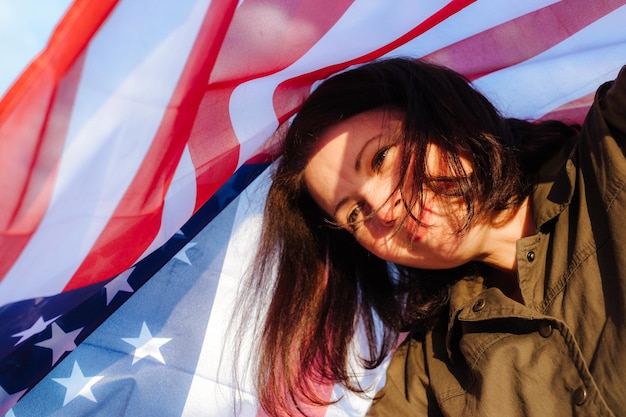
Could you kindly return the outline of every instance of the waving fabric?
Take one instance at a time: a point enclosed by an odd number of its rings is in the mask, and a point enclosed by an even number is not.
[[[272,133],[292,116],[317,82],[337,71],[384,56],[424,57],[462,72],[507,115],[529,119],[554,118],[581,122],[597,85],[614,77],[626,58],[626,0],[527,0],[522,2],[444,0],[168,0],[74,0],[50,25],[47,43],[28,64],[24,63],[0,99],[0,415],[181,415],[222,416],[234,414],[232,384],[224,351],[224,333],[232,308],[232,295],[254,251],[268,174],[258,176],[272,159]],[[369,405],[368,398],[356,398],[335,387],[322,387],[338,404],[313,412],[321,416],[362,416]],[[258,415],[254,392],[248,385],[240,395],[241,415]],[[384,366],[370,373],[354,372],[373,392],[384,383]],[[9,13],[10,3],[0,3]]]

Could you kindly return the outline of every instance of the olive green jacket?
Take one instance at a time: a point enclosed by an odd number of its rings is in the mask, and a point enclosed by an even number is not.
[[[368,416],[482,416],[505,417],[528,416],[626,416],[626,157],[626,70],[625,66],[615,82],[602,85],[580,133],[542,168],[539,184],[531,197],[537,229],[537,234],[517,241],[517,256],[519,284],[524,303],[519,303],[507,297],[497,288],[486,288],[481,277],[461,280],[452,288],[449,316],[423,337],[410,337],[395,353],[387,373],[387,381],[379,399],[374,401]]]

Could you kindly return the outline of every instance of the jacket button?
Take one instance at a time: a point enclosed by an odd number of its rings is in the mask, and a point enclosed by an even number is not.
[[[581,386],[574,391],[573,396],[573,400],[575,404],[579,406],[583,404],[586,401],[587,397],[587,392],[584,386]]]
[[[531,250],[532,251],[528,251],[526,255],[528,262],[533,262],[535,259],[535,252]]]
[[[472,309],[474,312],[478,312],[482,310],[485,307],[486,303],[484,299],[480,299],[476,301],[473,306]]]
[[[545,338],[548,338],[551,334],[553,329],[549,322],[547,321],[542,321],[539,325],[539,327],[538,331],[541,336]]]

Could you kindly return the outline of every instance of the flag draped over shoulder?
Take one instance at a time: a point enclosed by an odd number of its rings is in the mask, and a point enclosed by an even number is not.
[[[168,0],[75,0],[49,25],[46,45],[21,67],[0,100],[0,404],[0,415],[168,415],[224,416],[233,414],[233,388],[224,359],[218,367],[234,292],[254,252],[267,175],[256,178],[272,159],[272,133],[294,114],[316,83],[337,71],[385,56],[412,56],[446,65],[466,75],[505,115],[528,119],[557,118],[580,123],[599,84],[613,78],[626,60],[626,0],[528,0],[520,2],[453,0]],[[324,387],[329,399],[342,399],[335,405],[312,412],[320,416],[363,416],[370,400],[345,393],[340,387]],[[246,385],[239,395],[242,416],[259,415],[253,389]],[[358,378],[374,392],[384,383],[384,366],[369,373],[354,368]]]

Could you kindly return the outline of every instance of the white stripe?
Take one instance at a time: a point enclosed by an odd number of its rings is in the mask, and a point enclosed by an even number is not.
[[[195,170],[188,147],[186,146],[180,160],[171,183],[166,194],[163,207],[161,227],[151,244],[143,254],[136,260],[138,261],[142,259],[164,244],[171,237],[180,230],[180,228],[193,214],[196,202],[196,181]]]
[[[228,236],[216,236],[215,239],[224,239],[225,256],[217,256],[215,262],[206,269],[204,273],[219,280],[197,365],[182,416],[207,416],[223,417],[232,415],[234,396],[237,392],[232,376],[234,360],[231,355],[234,344],[228,344],[226,336],[232,336],[232,333],[227,333],[235,304],[235,298],[241,279],[249,273],[248,268],[252,261],[260,230],[264,202],[269,182],[267,171],[250,184],[234,202],[237,206],[237,213],[232,224],[232,234]],[[250,380],[245,380],[238,393],[243,396],[241,404],[244,408],[238,416],[242,417],[255,416],[257,409],[256,397]],[[218,224],[223,220],[223,213],[214,220]],[[248,344],[242,343],[244,348],[250,348]],[[241,358],[252,357],[244,353]]]
[[[180,76],[209,4],[209,0],[189,0],[173,2],[152,2],[145,0],[124,0],[117,7],[90,44],[68,131],[66,143],[52,200],[39,228],[2,283],[0,294],[0,305],[22,299],[59,293],[79,266],[106,225],[148,151]]]
[[[329,406],[325,414],[326,417],[364,416],[367,412],[376,393],[384,386],[386,379],[386,371],[391,360],[391,356],[387,357],[380,366],[372,370],[366,370],[361,364],[360,358],[367,358],[369,353],[366,334],[362,324],[357,330],[351,348],[348,367],[352,376],[352,383],[356,386],[362,387],[365,391],[365,395],[361,394],[356,394],[348,390],[343,386],[338,384],[334,386],[331,400],[338,402]],[[379,336],[382,336],[383,325],[381,321],[378,321]]]
[[[560,0],[532,0],[511,2],[499,0],[481,0],[473,3],[413,40],[391,52],[386,56],[400,56],[421,57],[487,30],[514,19],[558,2]]]
[[[626,63],[626,35],[623,28],[626,21],[626,6],[623,6],[578,32],[554,47],[518,65],[490,74],[475,81],[474,85],[488,97],[505,115],[521,118],[536,119],[562,105],[595,91],[602,82],[614,79],[620,67]]]
[[[264,201],[270,181],[268,169],[244,190],[239,198],[233,203],[237,205],[237,212],[232,224],[230,237],[219,234],[210,236],[219,241],[223,241],[224,257],[220,253],[216,253],[214,262],[206,268],[204,274],[219,280],[201,350],[182,416],[197,416],[218,417],[233,416],[233,402],[236,394],[241,396],[242,411],[240,417],[256,417],[258,405],[250,374],[240,382],[241,386],[237,387],[233,378],[234,359],[231,354],[235,342],[226,338],[234,335],[229,327],[233,312],[236,308],[235,299],[241,280],[247,276],[255,251],[256,244],[260,231]],[[383,386],[389,358],[376,370],[365,370],[360,366],[358,358],[363,356],[367,348],[362,330],[356,335],[350,362],[351,372],[361,386],[370,388],[369,395],[373,395]],[[357,416],[364,415],[370,404],[370,399],[347,392],[343,386],[336,385],[333,390],[333,399],[343,398],[337,404],[329,407],[326,413],[326,417],[352,415]],[[243,342],[238,340],[244,349],[241,358],[254,358],[250,350],[255,341],[247,337]],[[213,220],[217,224],[230,222],[231,214],[225,213]],[[251,359],[247,366],[255,366],[255,360]],[[250,372],[250,369],[240,369],[240,372]]]
[[[233,127],[241,146],[239,161],[239,166],[252,156],[278,125],[273,106],[273,95],[276,88],[283,81],[338,63],[358,58],[391,42],[401,36],[445,5],[447,1],[441,0],[419,3],[412,0],[395,1],[392,8],[386,0],[359,0],[352,4],[336,24],[300,59],[284,70],[269,76],[252,80],[239,86],[233,93],[230,100],[230,114]],[[302,22],[305,28],[307,22]]]

